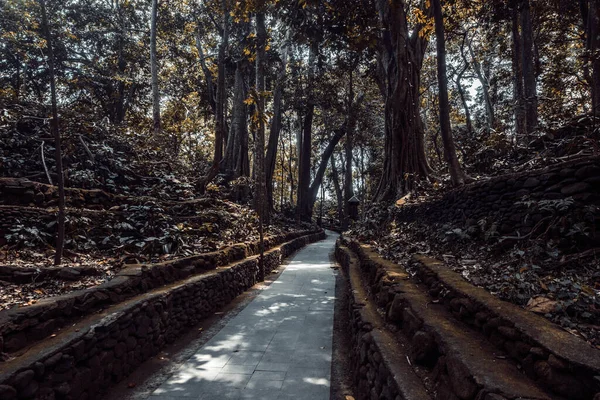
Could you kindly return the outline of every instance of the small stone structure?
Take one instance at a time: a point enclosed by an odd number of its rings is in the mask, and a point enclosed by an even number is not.
[[[352,220],[357,220],[358,218],[360,201],[359,200],[356,196],[354,196],[348,200],[348,202],[349,218]]]

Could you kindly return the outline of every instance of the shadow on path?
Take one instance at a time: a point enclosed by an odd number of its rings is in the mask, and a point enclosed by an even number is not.
[[[335,243],[335,236],[331,234],[323,241],[309,245],[296,254],[279,278],[258,296],[217,334],[206,343],[168,380],[152,393],[148,400],[168,400],[191,398],[199,400],[214,399],[297,399],[324,400],[329,399],[335,289],[335,279],[329,257]]]

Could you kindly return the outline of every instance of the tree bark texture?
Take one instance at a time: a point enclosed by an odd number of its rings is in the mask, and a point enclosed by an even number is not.
[[[276,162],[279,137],[282,125],[283,99],[283,92],[285,81],[287,64],[289,49],[289,42],[287,39],[282,50],[282,60],[279,72],[277,77],[273,100],[273,117],[271,121],[270,131],[265,163],[266,167],[266,178],[268,205],[273,210],[273,180]]]
[[[329,160],[342,137],[355,129],[358,111],[364,99],[362,92],[350,106],[348,113],[349,116],[341,127],[335,131],[333,136],[322,154],[320,163],[312,183],[309,189],[309,203],[308,207],[311,216],[318,194],[319,188],[322,184],[323,179]],[[345,176],[348,176],[347,171]]]
[[[220,164],[223,158],[223,145],[226,134],[225,107],[226,109],[226,82],[225,78],[226,70],[225,64],[226,52],[229,41],[229,11],[227,5],[227,0],[222,0],[222,5],[223,25],[221,42],[219,47],[218,56],[218,70],[215,106],[215,139],[213,160],[212,165],[208,172],[204,177],[200,178],[199,187],[201,192],[205,190],[207,184],[213,180],[219,171]]]
[[[538,125],[538,113],[537,109],[538,101],[537,96],[536,79],[534,65],[534,49],[533,32],[530,5],[529,0],[521,0],[521,30],[523,46],[522,50],[523,60],[523,74],[525,102],[526,124],[526,130],[529,135],[536,130]]]
[[[229,37],[229,22],[228,24],[229,15],[226,0],[222,0],[223,22],[223,34],[218,53],[218,72],[216,98],[217,96],[215,111],[216,109],[215,122],[215,145],[213,163],[217,168],[223,156],[223,142],[226,134],[225,129],[226,86],[226,73],[225,60]]]
[[[321,160],[313,181],[308,190],[308,207],[309,215],[312,215],[313,208],[317,198],[319,189],[322,183],[324,174],[326,170],[329,159],[333,153],[335,147],[346,133],[346,129],[342,128],[337,130],[328,144],[321,157]]]
[[[255,142],[255,158],[256,194],[255,198],[256,204],[256,210],[259,216],[260,254],[261,261],[260,266],[259,279],[264,280],[265,274],[263,258],[264,250],[264,245],[263,241],[264,235],[263,226],[264,220],[269,221],[267,208],[265,202],[266,197],[265,188],[265,161],[264,157],[265,143],[265,100],[264,96],[265,88],[265,69],[266,53],[265,49],[267,36],[265,25],[265,15],[261,12],[256,12],[256,35],[257,41],[256,64],[256,108],[257,126]]]
[[[496,123],[495,120],[495,114],[490,93],[490,86],[488,76],[485,72],[481,64],[476,56],[472,46],[472,44],[469,40],[468,46],[472,61],[473,68],[482,88],[482,92],[484,99],[486,114],[486,130],[488,134],[494,129]]]
[[[216,95],[214,85],[214,79],[212,73],[208,67],[206,63],[206,57],[203,50],[202,46],[200,26],[199,24],[196,31],[195,39],[197,51],[198,51],[200,64],[205,78],[207,86],[208,102],[214,115],[216,115]]]
[[[158,70],[156,50],[157,44],[157,28],[158,6],[158,0],[153,0],[152,3],[151,24],[150,41],[150,58],[151,74],[152,88],[153,110],[153,129],[155,134],[159,133],[161,129],[160,112],[160,99],[158,81]]]
[[[318,43],[314,40],[311,44],[309,54],[309,68],[307,90],[306,105],[302,128],[302,132],[300,144],[299,165],[297,212],[300,219],[309,222],[312,216],[311,195],[309,191],[310,183],[311,152],[312,144],[312,126],[315,104],[313,97],[313,89],[316,72],[316,62],[318,55]]]
[[[514,106],[515,126],[517,138],[525,138],[527,134],[526,127],[526,121],[524,100],[523,87],[523,75],[522,62],[523,58],[522,49],[522,41],[519,29],[519,16],[518,5],[516,1],[514,1],[513,8],[511,15],[512,45],[512,61],[513,83],[513,98]]]
[[[45,0],[40,0],[42,16],[42,27],[47,44],[47,55],[50,79],[51,99],[51,109],[52,115],[51,128],[53,133],[55,145],[55,159],[57,176],[58,194],[58,207],[57,230],[56,249],[54,261],[55,266],[62,264],[62,256],[64,248],[65,226],[65,192],[62,159],[61,138],[58,121],[57,101],[55,77],[54,58],[53,44],[47,14]]]
[[[241,176],[249,176],[248,138],[247,119],[247,106],[245,102],[247,94],[244,76],[244,61],[238,61],[235,74],[234,92],[233,109],[229,137],[224,157],[221,163],[221,171],[227,175],[230,179],[235,179]]]
[[[345,148],[346,160],[344,194],[344,217],[342,223],[343,229],[347,229],[349,225],[350,211],[349,203],[348,202],[354,195],[353,169],[352,162],[354,132],[356,120],[356,111],[353,106],[354,102],[353,71],[350,71],[349,78],[349,86],[346,121],[346,137]]]
[[[587,68],[591,67],[592,72],[588,79],[591,93],[591,102],[592,112],[595,117],[600,113],[600,57],[598,53],[600,29],[600,0],[581,0],[581,5],[582,17],[584,25],[585,36],[586,60]]]
[[[124,78],[126,70],[127,64],[125,52],[125,40],[126,34],[124,26],[125,22],[123,16],[122,5],[120,1],[114,1],[114,8],[117,15],[117,46],[117,68],[120,79],[116,82],[116,90],[117,94],[111,104],[110,119],[113,124],[119,124],[124,121],[126,113],[126,108],[127,86]]]
[[[473,128],[472,119],[469,107],[467,102],[465,93],[464,88],[462,85],[462,77],[464,73],[461,71],[456,78],[455,82],[463,108],[465,115],[466,124],[467,132],[471,134],[474,130]]]
[[[339,179],[339,176],[338,172],[335,158],[335,154],[332,153],[330,160],[331,162],[331,174],[337,201],[337,208],[336,206],[339,221],[341,222],[344,217],[344,212],[343,205],[344,203],[343,198],[343,194]]]
[[[464,64],[462,68],[458,74],[455,81],[459,95],[465,114],[467,130],[470,134],[474,132],[470,110],[467,103],[464,89],[462,85],[462,79],[464,75],[469,68],[470,65],[465,55],[465,47],[468,37],[467,33],[465,33],[462,40],[460,49],[460,53]]]
[[[448,94],[446,56],[444,27],[442,6],[440,0],[432,0],[432,4],[434,13],[437,54],[437,67],[439,91],[439,104],[440,126],[441,134],[444,147],[444,153],[446,161],[448,165],[452,184],[456,186],[464,184],[465,178],[459,163],[452,134],[450,118],[450,107]]]
[[[379,201],[392,200],[411,190],[417,178],[426,178],[430,171],[425,155],[423,133],[419,112],[419,98],[420,76],[424,53],[427,45],[427,38],[419,36],[420,26],[413,29],[413,34],[409,35],[405,1],[399,0],[377,0],[377,6],[383,27],[381,38],[380,55],[384,73],[385,101],[385,137],[383,173],[375,197]]]

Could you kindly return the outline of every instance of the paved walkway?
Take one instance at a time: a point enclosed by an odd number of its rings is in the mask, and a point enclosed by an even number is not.
[[[326,240],[309,245],[297,253],[280,276],[217,334],[195,353],[182,368],[151,395],[149,400],[181,400],[185,398],[200,400],[218,399],[297,400],[329,400],[335,284],[335,280],[328,254],[334,249],[335,235],[330,232]]]

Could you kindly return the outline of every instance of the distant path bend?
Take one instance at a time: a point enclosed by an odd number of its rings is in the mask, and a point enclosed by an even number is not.
[[[308,245],[295,255],[277,280],[272,283],[218,333],[199,349],[175,374],[152,393],[148,400],[176,400],[184,398],[200,400],[218,399],[297,400],[329,400],[330,388],[335,290],[335,279],[329,255],[334,250],[336,234],[329,232],[325,240]]]

